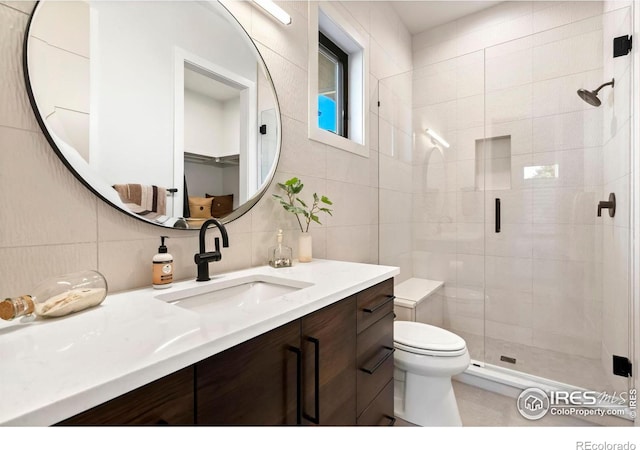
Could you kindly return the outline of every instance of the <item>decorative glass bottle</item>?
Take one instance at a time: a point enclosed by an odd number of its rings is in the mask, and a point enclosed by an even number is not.
[[[269,249],[269,265],[275,268],[290,267],[292,266],[292,250],[290,247],[283,245],[283,232],[280,228],[277,235],[277,245]]]
[[[58,317],[73,313],[100,304],[105,299],[108,290],[107,283],[103,275],[96,271],[88,270],[47,279],[34,288],[31,294],[7,299],[0,301],[0,319],[11,320],[20,317],[34,314],[39,317]]]

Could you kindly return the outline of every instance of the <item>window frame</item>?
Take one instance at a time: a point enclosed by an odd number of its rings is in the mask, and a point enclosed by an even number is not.
[[[370,81],[369,64],[369,36],[353,17],[339,6],[331,4],[332,2],[309,2],[308,53],[308,135],[309,139],[365,157],[369,157],[369,124],[370,120],[369,103],[369,85]],[[349,137],[344,137],[335,133],[319,128],[317,119],[318,109],[318,66],[319,32],[323,33],[349,55],[347,127]]]
[[[336,134],[345,138],[349,138],[349,55],[344,51],[320,30],[318,36],[319,43],[318,48],[318,53],[325,53],[325,56],[329,56],[341,65],[341,76],[337,77],[336,96],[338,107],[337,112],[341,115],[337,116],[337,127]]]

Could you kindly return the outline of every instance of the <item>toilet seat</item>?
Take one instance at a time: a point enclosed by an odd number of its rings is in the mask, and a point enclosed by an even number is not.
[[[453,357],[462,355],[467,352],[465,340],[455,334],[441,328],[418,322],[400,321],[394,321],[394,345],[397,349],[420,355],[447,357]]]

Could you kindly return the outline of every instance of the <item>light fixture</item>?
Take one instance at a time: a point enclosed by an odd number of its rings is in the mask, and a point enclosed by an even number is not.
[[[290,15],[271,0],[253,0],[255,3],[284,25],[290,25],[292,21]]]
[[[425,131],[430,137],[442,145],[443,147],[448,148],[450,147],[450,144],[444,139],[434,131],[431,129],[427,128]]]

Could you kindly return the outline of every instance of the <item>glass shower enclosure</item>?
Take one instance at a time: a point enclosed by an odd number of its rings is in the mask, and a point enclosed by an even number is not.
[[[414,68],[411,72],[380,80],[378,87],[379,201],[379,263],[401,267],[397,283],[412,277],[443,281],[445,286],[429,300],[423,321],[451,330],[465,339],[475,365],[507,371],[513,370],[533,378],[607,393],[627,391],[630,379],[612,374],[613,355],[630,357],[631,165],[631,56],[613,57],[613,38],[631,34],[631,12],[629,7],[605,12],[580,20]],[[600,107],[587,103],[576,93],[580,89],[591,91],[614,79],[597,93]],[[615,216],[608,202],[611,194],[615,194]]]

